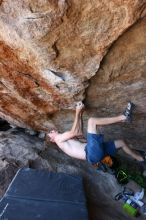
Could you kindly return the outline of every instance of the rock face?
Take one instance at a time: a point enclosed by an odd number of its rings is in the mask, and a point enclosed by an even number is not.
[[[21,1],[1,0],[0,3],[0,117],[18,126],[32,128],[36,130],[48,130],[48,128],[53,127],[52,115],[56,115],[61,110],[73,108],[75,101],[86,98],[85,94],[85,90],[89,84],[88,80],[95,75],[101,75],[98,71],[101,62],[112,44],[131,26],[146,14],[146,4],[145,0],[140,1],[136,0],[120,1],[122,0],[101,1],[95,0],[91,1],[65,0],[33,0]],[[133,92],[136,87],[141,88],[143,84],[133,84]],[[135,74],[132,71],[137,72],[131,69],[131,75]],[[137,45],[138,52],[141,45]],[[123,79],[128,80],[126,74]],[[131,68],[134,62],[131,59]],[[146,33],[141,29],[142,34]],[[127,85],[132,83],[127,81]],[[103,91],[103,101],[105,93]],[[125,60],[127,55],[125,51]],[[91,105],[90,101],[86,103]],[[109,101],[106,101],[106,107]],[[110,85],[114,84],[114,80]],[[129,39],[132,46],[132,41]]]
[[[10,183],[10,182],[14,176],[17,170],[22,167],[31,167],[35,168],[37,165],[37,168],[46,168],[51,171],[51,166],[46,160],[41,158],[38,154],[41,151],[45,149],[45,144],[44,146],[43,141],[36,137],[26,134],[15,129],[11,129],[9,130],[4,132],[0,131],[0,197],[2,196]]]
[[[8,187],[15,174],[18,169],[18,165],[14,162],[16,161],[7,162],[6,160],[1,160],[0,158],[0,196],[1,198]]]
[[[122,112],[126,102],[131,99],[136,105],[135,113],[133,119],[133,123],[130,125],[124,123],[119,125],[114,126],[110,126],[105,129],[107,135],[113,138],[124,138],[132,143],[134,147],[144,149],[146,150],[146,137],[145,132],[146,122],[145,117],[146,119],[146,18],[143,18],[135,25],[127,31],[124,35],[120,37],[117,41],[110,49],[109,53],[105,57],[98,72],[98,74],[91,79],[91,82],[87,92],[86,103],[88,104],[88,108],[90,109],[99,116],[113,116]]]
[[[55,126],[61,131],[70,129],[73,119],[73,109],[76,101],[84,100],[86,105],[86,111],[84,115],[85,129],[88,116],[113,116],[122,112],[128,100],[132,100],[137,106],[132,125],[124,124],[105,127],[106,138],[124,138],[136,148],[146,149],[145,123],[146,111],[146,0],[101,0],[24,0],[0,0],[0,118],[7,120],[10,124],[28,129],[34,134],[38,131],[46,131]],[[64,172],[72,174],[79,174],[84,177],[90,218],[103,220],[120,219],[131,219],[122,210],[121,205],[113,200],[113,196],[121,190],[114,177],[108,174],[97,172],[85,162],[73,159],[65,155],[54,147],[50,146],[44,151],[44,142],[37,137],[27,134],[13,128],[7,131],[0,131],[0,196],[2,196],[18,168],[26,166],[51,170],[55,172]],[[1,125],[4,121],[0,119]]]

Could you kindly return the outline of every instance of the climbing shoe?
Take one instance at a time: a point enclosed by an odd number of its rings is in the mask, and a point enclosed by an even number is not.
[[[137,150],[136,148],[136,150],[140,155],[143,159],[143,161],[138,162],[143,165],[146,165],[146,152],[143,150]]]
[[[143,156],[142,154],[143,159],[144,160],[139,162],[141,166],[145,171],[146,169],[146,154],[144,154]]]
[[[133,111],[135,107],[135,106],[131,101],[127,103],[127,106],[124,112],[123,113],[125,117],[126,115],[126,121],[128,122],[132,122]]]

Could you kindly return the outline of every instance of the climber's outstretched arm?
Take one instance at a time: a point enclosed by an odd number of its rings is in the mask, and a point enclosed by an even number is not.
[[[75,137],[77,137],[83,135],[82,121],[82,117],[84,105],[82,102],[78,102],[76,106],[75,118],[74,119],[73,125],[70,131],[68,131],[58,135],[57,137],[57,141],[62,142],[66,141]]]
[[[75,136],[79,136],[83,135],[83,126],[82,117],[84,106],[85,105],[81,102],[78,102],[76,106],[76,111],[74,120],[73,125],[71,129],[71,132],[74,133]]]

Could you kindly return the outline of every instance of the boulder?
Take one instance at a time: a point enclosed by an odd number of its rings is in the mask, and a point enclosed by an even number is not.
[[[60,0],[49,1],[43,0],[33,0],[21,1],[1,0],[0,4],[0,94],[1,98],[0,103],[0,117],[18,126],[23,127],[46,131],[55,125],[51,119],[53,115],[61,110],[72,109],[76,100],[83,100],[85,97],[85,90],[89,84],[89,79],[96,74],[104,57],[112,44],[131,26],[146,14],[146,3],[144,0],[140,1],[136,0],[120,1],[122,0],[102,1],[97,0],[87,1],[70,0],[72,1]]]

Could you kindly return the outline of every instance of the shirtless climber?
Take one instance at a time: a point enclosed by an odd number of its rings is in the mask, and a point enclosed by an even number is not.
[[[105,125],[108,125],[116,123],[121,122],[131,121],[133,108],[133,103],[129,102],[123,114],[120,115],[115,117],[103,118],[95,118],[93,117],[89,118],[87,128],[87,141],[85,144],[76,139],[83,134],[82,131],[82,117],[84,106],[82,102],[78,102],[76,106],[76,110],[74,122],[72,127],[70,131],[67,131],[63,133],[59,133],[57,130],[53,130],[48,133],[47,135],[50,139],[51,142],[55,142],[61,150],[70,156],[76,158],[86,160],[93,165],[98,163],[100,161],[106,156],[108,155],[113,156],[115,155],[118,149],[122,148],[125,153],[126,153],[138,161],[144,161],[144,158],[130,149],[123,140],[117,140],[105,142],[103,134],[100,134],[99,130],[98,128]]]

